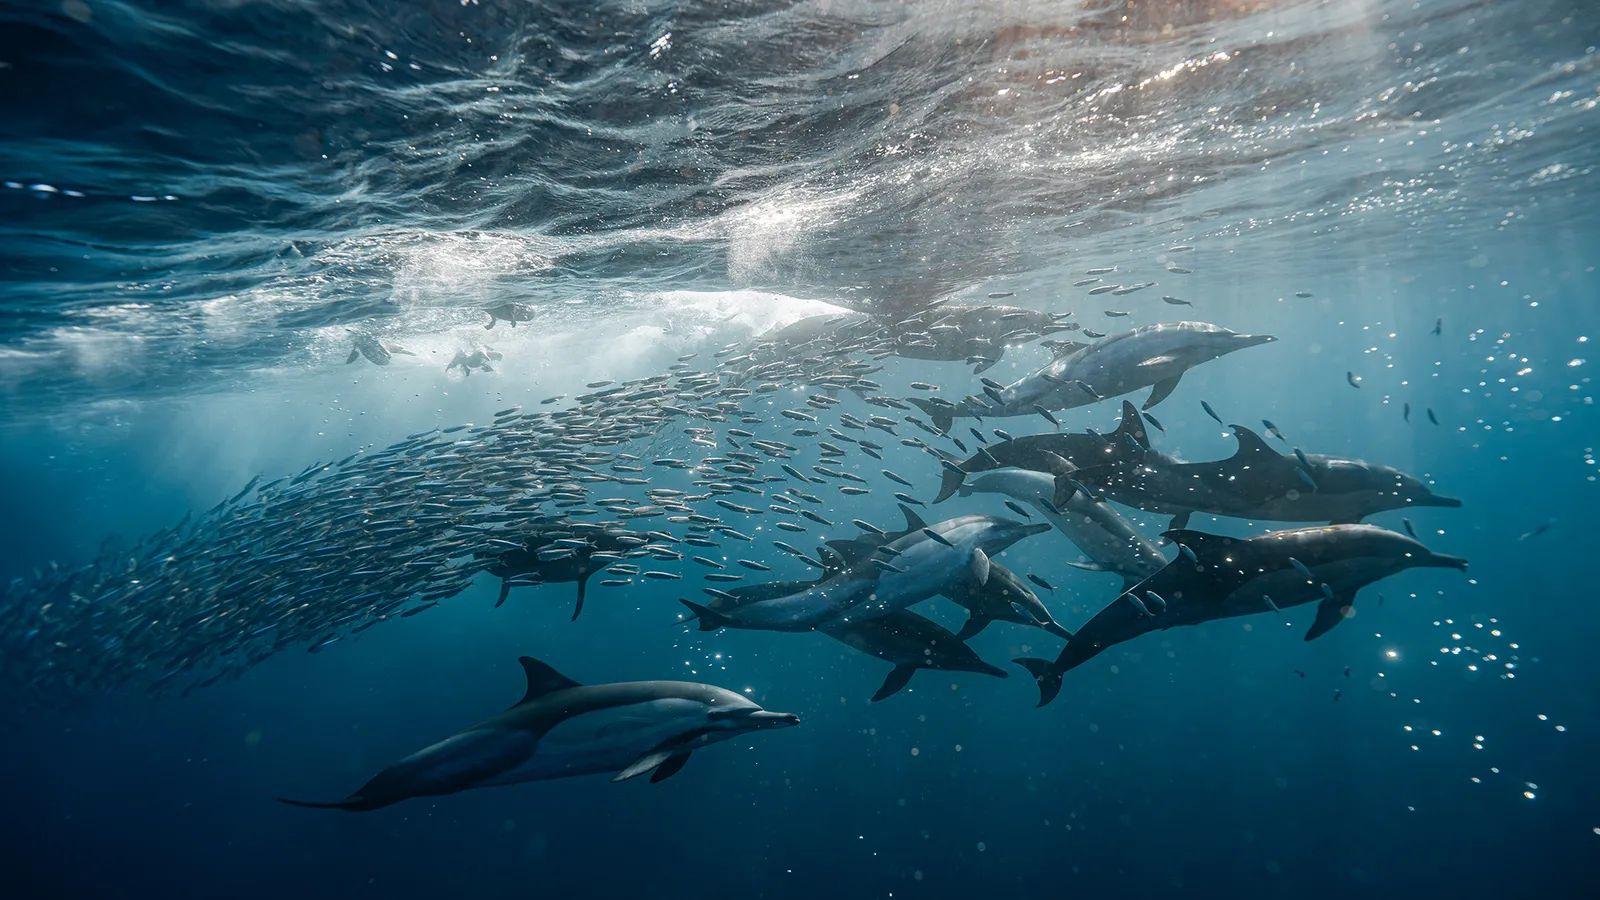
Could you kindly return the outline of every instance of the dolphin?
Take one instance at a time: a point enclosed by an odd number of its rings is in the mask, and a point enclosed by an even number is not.
[[[1420,480],[1395,468],[1350,458],[1320,454],[1282,454],[1268,446],[1259,434],[1242,425],[1231,425],[1238,447],[1234,455],[1224,460],[1189,463],[1148,448],[1133,466],[1120,461],[1103,467],[1081,469],[1076,476],[1118,502],[1144,510],[1176,516],[1172,527],[1183,527],[1192,512],[1271,521],[1353,523],[1379,512],[1415,506],[1460,508],[1461,500],[1436,494]],[[1149,440],[1131,404],[1125,403],[1124,425],[1134,443],[1149,448]]]
[[[385,769],[343,800],[323,802],[280,799],[289,805],[357,811],[373,810],[415,797],[444,795],[474,788],[609,772],[617,782],[649,772],[653,783],[678,773],[693,751],[746,732],[797,725],[799,720],[794,714],[767,711],[741,694],[711,685],[676,681],[650,681],[582,685],[532,657],[521,657],[528,687],[523,698],[504,712],[408,756]]]
[[[1125,518],[1106,503],[1091,497],[1082,490],[1063,489],[1062,482],[1070,477],[1018,468],[1002,468],[981,472],[960,487],[962,497],[977,493],[998,493],[1032,505],[1088,558],[1088,564],[1073,564],[1089,570],[1113,572],[1122,576],[1128,588],[1167,565],[1157,546],[1140,535]],[[1064,493],[1065,503],[1059,502]]]
[[[999,361],[1008,345],[1049,335],[1069,328],[1063,315],[1012,306],[996,305],[962,306],[943,304],[921,310],[890,326],[895,354],[907,358],[940,361],[966,361],[976,363],[974,372],[981,374]]]
[[[364,357],[376,365],[386,366],[391,363],[393,355],[416,355],[411,351],[395,343],[382,341],[370,334],[356,332],[353,339],[353,348],[346,360],[346,364],[354,363],[358,358]]]
[[[485,328],[492,329],[497,321],[504,321],[514,328],[518,322],[527,322],[533,320],[533,310],[526,305],[513,302],[507,302],[485,309],[489,318]]]
[[[492,559],[486,570],[503,581],[496,606],[505,604],[512,587],[551,583],[576,582],[577,594],[571,619],[576,620],[583,609],[588,579],[620,558],[619,553],[645,544],[645,539],[627,532],[575,527],[551,520],[538,523],[524,532],[518,546],[501,549],[478,551],[478,557]],[[555,543],[563,539],[573,542],[571,546]]]
[[[903,689],[917,669],[973,672],[1006,678],[1004,671],[984,661],[964,643],[965,638],[922,616],[907,610],[899,610],[876,618],[829,623],[819,626],[816,630],[848,646],[891,663],[895,666],[871,701],[877,702]],[[759,602],[800,592],[817,583],[788,581],[742,586],[721,592],[708,606],[718,610],[726,610],[746,603]],[[996,582],[999,566],[993,564],[990,582]],[[831,552],[823,547],[818,553],[826,559]],[[837,565],[842,562],[835,557],[830,564]]]
[[[1165,535],[1187,551],[1149,578],[1121,594],[1080,628],[1053,662],[1032,657],[1014,660],[1032,674],[1040,687],[1040,706],[1047,704],[1060,692],[1063,674],[1111,646],[1155,630],[1318,603],[1316,615],[1304,639],[1315,639],[1353,614],[1355,594],[1363,587],[1410,567],[1466,569],[1466,560],[1434,552],[1409,537],[1371,525],[1331,525],[1274,532],[1242,540],[1193,530],[1172,530]]]
[[[918,669],[973,672],[1003,678],[1007,676],[1005,671],[984,661],[957,635],[940,625],[916,613],[903,609],[875,618],[822,626],[817,630],[855,649],[886,661],[894,666],[870,701],[878,702],[902,690]]]
[[[956,417],[1008,417],[1035,414],[1039,409],[1054,410],[1070,409],[1151,386],[1152,391],[1142,408],[1150,409],[1172,393],[1184,373],[1203,363],[1244,348],[1276,341],[1271,335],[1240,334],[1219,326],[1200,322],[1180,322],[1151,325],[1112,335],[1091,345],[1063,341],[1053,362],[984,397],[969,397],[958,403],[917,398],[907,398],[932,419],[935,428],[947,432]]]
[[[471,371],[476,368],[486,372],[494,372],[490,362],[498,362],[503,358],[503,354],[490,347],[473,348],[471,354],[464,350],[458,350],[453,358],[446,366],[446,371],[449,372],[459,367],[462,372],[463,376],[470,376]]]
[[[1126,412],[1126,403],[1124,417],[1116,430],[1104,435],[1090,431],[1081,433],[1049,433],[1019,436],[988,445],[966,459],[942,466],[940,490],[932,502],[938,503],[955,495],[966,477],[974,473],[1000,468],[1012,467],[1056,474],[1073,474],[1079,469],[1093,468],[1133,461],[1143,457],[1148,444],[1138,410],[1133,411],[1131,424]]]
[[[800,592],[718,611],[686,600],[681,601],[695,616],[702,631],[726,627],[783,631],[808,631],[828,622],[874,618],[948,591],[964,579],[982,585],[990,579],[990,555],[998,554],[1024,538],[1050,529],[1046,523],[1026,524],[990,516],[960,516],[927,527],[914,512],[901,505],[909,526],[917,526],[886,542],[835,541],[828,544],[848,562],[844,568]]]

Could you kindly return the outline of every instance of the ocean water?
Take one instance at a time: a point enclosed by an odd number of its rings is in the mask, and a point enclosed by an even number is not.
[[[655,3],[40,0],[0,6],[0,640],[3,893],[21,897],[572,897],[1593,896],[1600,884],[1600,699],[1591,565],[1600,417],[1594,406],[1600,251],[1600,13],[1579,2]],[[933,303],[1042,309],[1095,334],[1188,319],[1278,338],[1196,366],[1152,412],[1152,446],[1190,460],[1223,460],[1237,447],[1224,423],[1282,430],[1272,446],[1372,460],[1418,476],[1462,507],[1389,510],[1367,520],[1471,562],[1467,572],[1413,568],[1362,590],[1348,622],[1307,643],[1311,605],[1154,631],[1071,669],[1048,706],[1013,657],[1055,657],[1061,638],[1000,621],[968,643],[1009,677],[922,670],[900,694],[870,702],[891,666],[817,633],[692,629],[677,601],[736,585],[816,577],[783,550],[900,526],[894,491],[931,502],[942,468],[914,439],[959,458],[1000,437],[1056,430],[1042,416],[958,420],[946,438],[869,399],[982,394],[972,363],[851,348],[873,385],[828,392],[798,373],[818,357],[760,339],[808,316],[856,311],[892,332]],[[662,784],[590,776],[421,797],[365,813],[291,808],[275,798],[339,799],[396,759],[497,713],[523,694],[522,655],[588,683],[677,678],[728,687],[802,723],[709,746]],[[420,526],[413,507],[379,550],[325,524],[343,514],[382,525],[423,490],[391,472],[424,451],[406,436],[468,423],[444,468],[451,483],[428,495],[454,523],[508,501],[503,469],[558,444],[636,455],[643,470],[517,511],[563,515],[658,488],[714,493],[689,505],[744,535],[631,562],[681,579],[596,575],[575,621],[572,583],[519,587],[497,608],[498,580],[462,560],[489,532]],[[1080,548],[1049,532],[997,554],[1071,631],[1120,599],[1119,577],[1075,568]],[[632,380],[699,372],[733,385],[751,347],[773,362],[775,390],[736,399],[741,410],[628,419],[662,400],[575,399]],[[760,493],[712,488],[753,439],[788,443],[785,461],[861,477],[813,476],[818,505],[776,496],[797,483],[759,451]],[[1050,362],[1037,337],[1017,337],[983,377],[1006,385]],[[1066,432],[1112,431],[1120,411],[1113,397],[1053,414]],[[928,522],[977,513],[1019,518],[994,495],[972,494],[920,509]],[[1196,513],[1189,527],[1238,537],[1309,525]],[[578,415],[623,422],[618,440],[552,436]],[[410,350],[384,366],[347,358],[358,336]],[[1107,501],[1153,541],[1169,517]],[[682,538],[697,522],[664,515],[622,522]],[[962,610],[936,597],[914,609],[954,630]],[[457,353],[488,348],[493,371],[446,369]],[[410,566],[452,588],[423,608]],[[486,310],[509,302],[529,320],[485,330]],[[375,487],[359,500],[338,485],[341,460]],[[290,606],[324,624],[259,630]],[[706,581],[702,553],[744,581]],[[881,462],[825,430],[881,445]],[[768,509],[812,509],[832,526]],[[889,417],[894,433],[847,422]]]

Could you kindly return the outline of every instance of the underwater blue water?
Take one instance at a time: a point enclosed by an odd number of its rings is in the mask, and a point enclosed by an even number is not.
[[[899,696],[868,703],[889,666],[817,634],[685,630],[676,600],[698,594],[700,569],[678,562],[685,580],[596,587],[573,623],[570,583],[518,589],[502,608],[487,575],[435,608],[308,652],[304,641],[191,692],[148,690],[163,665],[107,669],[94,643],[46,653],[0,615],[4,893],[24,897],[816,896],[1593,896],[1600,879],[1600,699],[1591,564],[1600,423],[1591,371],[1600,330],[1600,218],[1595,184],[1600,18],[1588,4],[1559,2],[965,3],[51,2],[0,7],[0,576],[85,563],[229,498],[260,472],[272,479],[433,428],[473,422],[605,379],[647,378],[819,311],[907,312],[937,298],[1066,312],[1096,331],[1193,318],[1279,339],[1197,367],[1159,407],[1159,449],[1206,461],[1234,452],[1224,422],[1271,420],[1299,447],[1384,462],[1420,476],[1464,506],[1403,513],[1429,548],[1470,559],[1470,571],[1408,570],[1362,592],[1353,620],[1308,644],[1309,607],[1146,634],[1068,673],[1061,697],[1045,708],[1013,656],[1055,656],[1057,638],[999,622],[970,643],[1009,678],[922,671]],[[289,808],[274,797],[340,797],[385,765],[520,698],[524,654],[586,682],[682,677],[740,690],[803,724],[710,747],[661,785],[590,777],[463,792],[356,815]],[[782,534],[765,517],[715,512],[756,540],[724,549],[800,579],[809,571],[771,546],[858,534],[850,519],[897,526],[886,466],[931,500],[940,472],[930,458],[883,435],[883,463],[852,452],[843,467],[873,481],[868,496],[827,495],[832,528]],[[1068,567],[1079,552],[1053,532],[1018,544],[999,561],[1056,585],[1040,596],[1070,629],[1118,596],[1119,579]],[[893,397],[926,380],[957,396],[979,388],[968,364],[887,358],[880,379]],[[170,648],[194,637],[146,606],[105,610],[107,632],[151,620]],[[392,365],[344,364],[355,331],[409,347]],[[786,390],[756,401],[761,435],[802,444],[776,411],[806,396]],[[637,443],[647,457],[704,455],[675,422]],[[1029,343],[984,374],[1006,384],[1050,359]],[[1057,413],[1067,430],[1114,428],[1116,402]],[[1159,282],[1139,293],[1087,295],[1086,270],[1114,266],[1116,282]],[[490,373],[447,372],[453,354],[489,345],[504,356]],[[1192,527],[1242,536],[1288,525],[1196,516]],[[949,499],[924,514],[1006,513],[994,496]],[[515,301],[535,320],[485,331],[485,307]],[[932,600],[917,610],[955,628],[959,611]],[[1019,434],[1049,428],[1033,418],[986,421]],[[1152,538],[1167,517],[1124,510]],[[883,413],[844,391],[841,410]],[[74,690],[60,672],[101,673]]]

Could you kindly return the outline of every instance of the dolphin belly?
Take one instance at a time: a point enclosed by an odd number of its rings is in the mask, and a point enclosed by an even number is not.
[[[585,712],[561,721],[539,738],[533,751],[518,765],[481,782],[481,786],[501,785],[574,776],[617,772],[649,753],[675,741],[693,742],[706,725],[706,704],[682,698],[667,698]]]

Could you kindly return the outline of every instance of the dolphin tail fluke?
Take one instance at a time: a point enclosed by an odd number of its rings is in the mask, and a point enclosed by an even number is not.
[[[686,599],[679,600],[689,611],[693,613],[701,631],[712,631],[732,624],[732,620],[728,617],[703,605],[695,603]]]
[[[495,327],[496,320],[495,316],[490,312],[488,323],[484,326],[486,330],[491,330]]]
[[[1040,690],[1040,698],[1038,706],[1043,707],[1055,699],[1062,687],[1062,674],[1050,660],[1023,657],[1013,661],[1030,673],[1034,678]]]
[[[916,666],[900,665],[891,670],[878,690],[871,698],[871,702],[878,702],[901,691],[908,683],[916,670]]]
[[[924,398],[906,398],[928,417],[936,429],[942,432],[948,432],[953,425],[954,415],[954,407],[947,402],[937,402]]]

